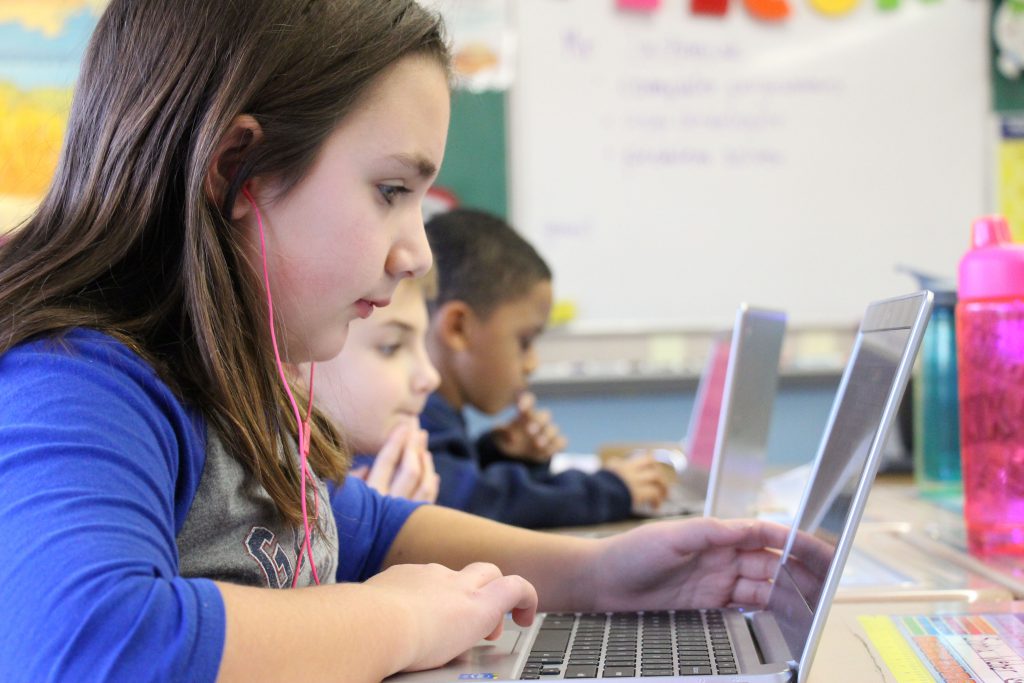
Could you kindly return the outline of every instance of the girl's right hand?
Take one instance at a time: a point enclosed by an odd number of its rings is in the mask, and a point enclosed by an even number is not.
[[[432,503],[436,501],[439,487],[439,477],[436,473],[431,455],[427,448],[427,432],[410,423],[400,425],[395,428],[374,460],[371,468],[364,478],[370,487],[382,494]]]
[[[650,453],[645,455],[626,458],[620,458],[609,460],[603,467],[620,477],[628,488],[634,509],[641,506],[648,506],[655,509],[668,497],[670,478],[663,464],[658,461]]]
[[[434,668],[445,664],[474,645],[482,638],[493,640],[501,635],[505,613],[511,612],[515,623],[529,627],[535,617],[538,599],[536,591],[529,582],[517,575],[504,576],[494,564],[474,563],[457,572],[439,564],[417,565],[395,565],[367,580],[365,585],[386,589],[390,595],[397,597],[399,605],[405,608],[410,620],[408,632],[414,637],[402,651],[408,656],[401,668],[404,672]]]

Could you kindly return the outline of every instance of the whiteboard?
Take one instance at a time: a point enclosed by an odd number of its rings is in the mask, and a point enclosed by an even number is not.
[[[556,297],[574,302],[582,323],[727,328],[740,301],[787,310],[794,325],[847,325],[859,319],[868,301],[916,289],[914,281],[894,269],[900,263],[953,279],[973,218],[989,210],[993,129],[987,61],[987,3],[976,0],[905,0],[896,10],[882,11],[871,1],[838,18],[820,15],[803,0],[794,0],[790,19],[774,24],[757,21],[735,0],[724,18],[691,15],[688,2],[669,0],[651,15],[618,12],[612,0],[516,0],[514,22],[519,35],[516,78],[509,100],[510,217],[553,266]]]

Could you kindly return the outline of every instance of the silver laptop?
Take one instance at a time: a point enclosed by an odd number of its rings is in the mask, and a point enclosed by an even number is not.
[[[737,315],[714,451],[703,515],[724,518],[739,518],[756,516],[758,498],[764,476],[765,460],[774,401],[777,390],[779,361],[786,325],[786,316],[783,312],[750,308],[743,304]]]
[[[763,476],[767,442],[778,381],[779,360],[786,326],[786,313],[758,308],[745,303],[738,308],[731,336],[715,342],[699,384],[686,438],[686,469],[680,472],[665,501],[657,509],[637,511],[648,516],[676,516],[692,514],[733,518],[754,515]]]
[[[818,451],[812,477],[785,548],[766,609],[674,610],[628,613],[552,613],[539,615],[533,626],[523,629],[510,623],[499,641],[480,643],[441,669],[396,676],[395,681],[441,682],[475,680],[624,679],[650,681],[805,681],[846,561],[879,462],[886,437],[905,388],[933,302],[930,291],[873,303],[867,309],[837,394],[831,418]],[[814,535],[830,553],[822,579],[812,579],[799,560],[795,542],[801,528],[815,527]]]

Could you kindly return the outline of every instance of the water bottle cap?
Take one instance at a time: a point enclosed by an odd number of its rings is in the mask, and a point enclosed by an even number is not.
[[[972,223],[971,247],[959,262],[959,297],[960,301],[983,299],[1014,298],[1024,298],[1024,245],[1013,243],[1007,222],[1001,215],[980,217]]]
[[[896,266],[896,270],[906,273],[916,279],[918,286],[922,289],[932,290],[934,296],[933,305],[951,308],[957,304],[957,287],[956,282],[950,279],[922,271],[906,265],[901,264]]]

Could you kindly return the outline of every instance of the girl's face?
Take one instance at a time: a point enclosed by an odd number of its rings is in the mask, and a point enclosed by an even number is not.
[[[293,363],[334,358],[342,347],[351,320],[368,317],[375,308],[387,306],[401,278],[423,275],[430,267],[431,257],[423,226],[421,203],[442,161],[449,119],[449,92],[445,72],[432,58],[413,56],[404,58],[385,72],[326,140],[308,174],[283,196],[275,196],[273,185],[254,180],[249,185],[263,216],[267,247],[268,268],[282,356]],[[259,237],[253,212],[248,212],[248,251],[253,263],[260,264]]]
[[[430,361],[424,345],[428,316],[423,294],[417,283],[407,280],[398,287],[388,307],[376,311],[368,319],[353,321],[341,353],[334,359],[317,365],[314,380],[317,387],[319,404],[328,415],[339,424],[357,452],[371,454],[378,452],[391,432],[402,422],[417,422],[428,396],[439,385],[439,376]]]

